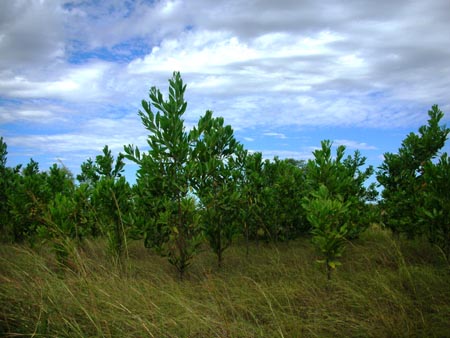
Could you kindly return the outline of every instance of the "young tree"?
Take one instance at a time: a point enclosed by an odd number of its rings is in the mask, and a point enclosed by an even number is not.
[[[95,219],[99,229],[108,237],[108,248],[115,262],[119,264],[126,248],[127,226],[125,220],[131,211],[131,188],[128,183],[122,175],[125,166],[123,154],[119,154],[116,159],[107,145],[103,149],[103,154],[96,156],[95,163],[90,159],[81,166],[82,172],[78,177],[79,180],[89,187],[92,210],[95,214],[91,216]]]
[[[258,152],[254,153],[250,153],[244,151],[239,154],[242,158],[240,161],[244,163],[244,169],[241,187],[241,205],[239,208],[243,225],[242,229],[246,243],[246,254],[248,257],[249,251],[249,242],[250,238],[256,238],[259,228],[263,222],[262,218],[263,210],[263,205],[262,192],[264,188],[263,171],[263,166],[262,153]]]
[[[64,166],[60,167],[56,164],[53,164],[50,168],[47,174],[47,185],[49,189],[51,199],[55,198],[58,193],[68,195],[72,194],[75,188],[73,174]]]
[[[424,204],[419,213],[420,220],[423,225],[423,229],[430,242],[438,246],[443,251],[448,261],[450,258],[450,160],[448,154],[444,153],[437,163],[429,162],[425,164],[423,177],[424,181],[423,185],[424,193]]]
[[[306,210],[308,219],[312,226],[311,234],[313,243],[323,256],[325,258],[317,262],[325,264],[327,273],[327,279],[331,280],[331,271],[341,264],[338,259],[343,253],[349,229],[347,226],[348,217],[346,215],[352,202],[344,202],[342,198],[338,195],[332,196],[325,185],[321,185],[317,191],[312,192],[310,197],[304,198],[303,207]]]
[[[244,190],[252,203],[253,209],[252,216],[249,215],[251,228],[250,235],[258,240],[261,236],[267,241],[289,240],[307,232],[309,229],[303,208],[297,208],[305,194],[305,172],[303,166],[303,162],[292,159],[279,160],[276,156],[273,161],[267,160],[263,162],[260,156],[254,160],[251,155],[245,168],[245,173]]]
[[[87,184],[87,185],[92,187],[100,180],[100,176],[97,171],[97,164],[90,158],[81,164],[81,172],[78,176],[77,174],[77,179],[80,183],[81,184]]]
[[[146,242],[156,247],[161,253],[169,258],[169,262],[174,265],[182,279],[185,271],[199,248],[202,238],[201,228],[196,225],[193,203],[189,196],[193,179],[197,170],[197,163],[194,159],[193,149],[198,137],[198,131],[186,132],[182,117],[186,110],[187,103],[184,99],[185,88],[179,72],[174,72],[173,76],[169,81],[169,95],[168,100],[164,100],[162,93],[155,87],[151,88],[149,95],[150,101],[142,101],[143,111],[138,111],[144,126],[150,133],[147,141],[150,148],[148,153],[141,153],[137,147],[130,145],[124,147],[126,158],[138,164],[137,181],[140,205],[148,205],[150,209],[142,210],[151,221],[146,222],[144,231],[150,233]],[[149,238],[155,234],[158,238]],[[151,107],[157,109],[156,114]]]
[[[413,238],[424,233],[424,229],[421,225],[419,212],[420,208],[424,203],[424,167],[435,158],[439,151],[444,145],[450,130],[445,126],[440,126],[439,124],[444,115],[435,104],[428,112],[429,117],[428,125],[420,127],[418,134],[410,133],[403,142],[397,154],[387,153],[384,154],[384,161],[380,167],[377,176],[377,180],[383,188],[381,205],[384,211],[384,224],[396,234],[405,233],[408,238]]]
[[[131,211],[131,206],[130,202],[131,194],[131,189],[124,176],[116,179],[112,178],[105,178],[100,180],[96,185],[92,195],[92,204],[96,213],[95,217],[102,231],[107,237],[109,251],[113,259],[117,264],[121,263],[122,257],[127,247],[127,235],[128,225],[126,221],[127,217]]]
[[[280,160],[276,157],[273,162],[266,162],[264,170],[274,174],[274,178],[272,182],[271,188],[268,192],[271,197],[270,204],[266,202],[266,210],[273,210],[272,216],[271,235],[274,240],[287,240],[295,238],[308,232],[309,226],[303,209],[298,207],[306,193],[305,175],[304,162],[291,159]]]
[[[373,201],[377,194],[374,183],[365,188],[365,182],[373,173],[373,166],[368,166],[365,170],[360,169],[365,165],[366,158],[361,156],[360,151],[355,151],[353,156],[344,157],[346,148],[342,145],[337,148],[335,158],[331,154],[332,141],[326,140],[321,142],[321,149],[313,151],[314,159],[308,161],[306,168],[307,182],[309,191],[316,191],[324,184],[332,198],[339,196],[344,203],[350,203],[351,207],[348,211],[348,234],[349,238],[356,237],[367,228],[371,220],[371,210],[367,204],[368,201]]]
[[[217,255],[219,268],[222,263],[223,253],[231,243],[233,238],[239,231],[237,224],[239,214],[238,207],[240,196],[236,180],[241,172],[241,164],[235,154],[244,149],[234,137],[231,125],[224,126],[224,119],[220,117],[213,119],[211,110],[207,112],[198,122],[198,132],[200,137],[194,150],[195,154],[195,159],[198,163],[198,173],[195,186],[201,203],[204,209],[202,214],[205,234],[213,251]]]
[[[83,231],[83,227],[80,227],[81,219],[81,213],[76,202],[73,195],[68,195],[61,193],[57,193],[53,199],[49,203],[46,211],[43,216],[43,222],[37,229],[37,235],[45,241],[49,240],[51,242],[57,261],[64,266],[68,266],[69,258],[73,248],[73,240],[77,241],[81,239]]]
[[[32,159],[22,170],[20,174],[15,177],[13,184],[13,190],[9,196],[8,201],[8,206],[11,217],[10,219],[11,223],[10,226],[12,238],[14,242],[22,242],[26,240],[31,244],[33,244],[37,228],[42,222],[42,216],[44,213],[51,194],[46,183],[47,179],[47,173],[39,171],[39,164]]]
[[[10,168],[6,166],[7,162],[7,144],[3,141],[3,137],[0,137],[0,234],[2,239],[12,241],[16,239],[16,233],[14,229],[13,215],[11,213],[11,207],[10,209],[12,195],[16,192],[16,186],[19,180],[20,165],[14,168]]]

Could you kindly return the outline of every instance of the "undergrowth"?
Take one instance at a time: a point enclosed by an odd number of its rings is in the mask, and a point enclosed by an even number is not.
[[[0,334],[9,337],[283,337],[450,337],[450,271],[448,263],[437,249],[422,241],[393,240],[388,232],[372,228],[358,240],[348,244],[342,259],[343,264],[328,282],[323,266],[315,263],[317,255],[307,238],[288,243],[252,245],[247,257],[244,242],[236,244],[226,251],[222,268],[216,268],[215,256],[206,249],[195,260],[184,280],[180,282],[167,261],[144,248],[140,242],[129,243],[129,256],[120,266],[112,263],[106,255],[106,242],[87,240],[72,254],[68,266],[60,266],[49,247],[30,248],[16,245],[0,244]]]

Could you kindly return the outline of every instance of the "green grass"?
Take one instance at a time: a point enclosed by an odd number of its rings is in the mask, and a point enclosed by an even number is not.
[[[225,252],[223,268],[219,270],[214,257],[207,249],[196,258],[184,281],[180,282],[171,266],[162,258],[143,248],[140,242],[129,243],[129,258],[121,268],[113,265],[105,254],[107,245],[101,241],[87,241],[71,256],[72,271],[60,267],[47,247],[31,249],[24,246],[0,244],[0,335],[10,336],[59,337],[450,337],[450,270],[448,264],[437,249],[423,242],[394,241],[385,231],[372,229],[359,240],[349,244],[342,260],[343,265],[332,275],[332,280],[328,283],[323,266],[316,264],[316,253],[307,239],[275,245],[253,244],[247,259],[243,243],[237,243]]]

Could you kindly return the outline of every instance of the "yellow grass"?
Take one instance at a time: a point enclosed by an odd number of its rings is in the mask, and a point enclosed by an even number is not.
[[[253,244],[247,259],[244,244],[239,242],[224,253],[224,266],[218,271],[214,257],[207,249],[196,258],[184,281],[180,282],[168,262],[144,248],[140,242],[131,242],[129,249],[129,258],[119,267],[111,263],[106,254],[106,244],[102,241],[87,241],[71,255],[70,268],[60,267],[47,247],[31,249],[22,245],[0,245],[0,334],[12,337],[22,336],[33,337],[412,337],[450,337],[450,267],[438,250],[424,242],[394,241],[388,233],[378,229],[372,229],[347,247],[340,267],[328,283],[322,266],[316,264],[317,255],[307,239],[275,245]]]

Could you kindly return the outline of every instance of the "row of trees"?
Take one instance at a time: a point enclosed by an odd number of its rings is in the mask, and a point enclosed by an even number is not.
[[[444,115],[435,104],[428,113],[429,117],[428,124],[419,128],[418,133],[410,133],[403,141],[397,153],[384,153],[384,160],[377,174],[377,180],[383,187],[381,204],[383,212],[383,222],[398,237],[401,233],[410,239],[425,236],[432,243],[436,244],[444,253],[448,260],[450,256],[450,164],[447,152],[440,155],[440,151],[445,145],[450,129],[440,123]]]
[[[375,185],[366,186],[366,180],[375,172],[371,166],[365,167],[365,158],[357,151],[352,155],[346,155],[344,146],[339,146],[333,156],[331,141],[324,141],[309,162],[291,160],[263,160],[261,153],[250,153],[235,139],[232,128],[209,110],[200,118],[196,126],[187,132],[183,118],[187,105],[184,96],[186,88],[178,72],[169,81],[169,94],[167,98],[155,87],[150,90],[149,101],[143,101],[139,115],[148,133],[148,152],[131,145],[125,146],[123,154],[114,159],[107,145],[95,160],[89,159],[81,165],[81,174],[74,178],[64,166],[53,165],[48,172],[41,172],[33,160],[23,168],[6,166],[7,146],[0,138],[0,194],[1,232],[3,237],[15,242],[43,239],[51,242],[59,260],[64,263],[70,254],[70,246],[88,236],[106,236],[111,257],[119,264],[125,253],[128,239],[142,239],[145,246],[167,257],[181,278],[206,241],[216,255],[220,267],[226,250],[237,236],[242,236],[247,244],[251,241],[281,241],[308,235],[320,252],[330,278],[347,241],[357,238],[378,216]],[[448,253],[448,196],[448,157],[444,154],[438,163],[433,160],[448,135],[448,129],[437,125],[443,114],[434,106],[428,126],[420,128],[420,135],[409,135],[398,155],[386,154],[384,163],[376,177],[384,187],[382,205],[386,225],[395,232],[416,236],[426,235]],[[138,165],[136,185],[130,186],[122,175],[126,158]],[[420,211],[411,212],[418,203],[420,199]],[[415,163],[408,164],[412,153]],[[404,176],[409,169],[412,176]]]

